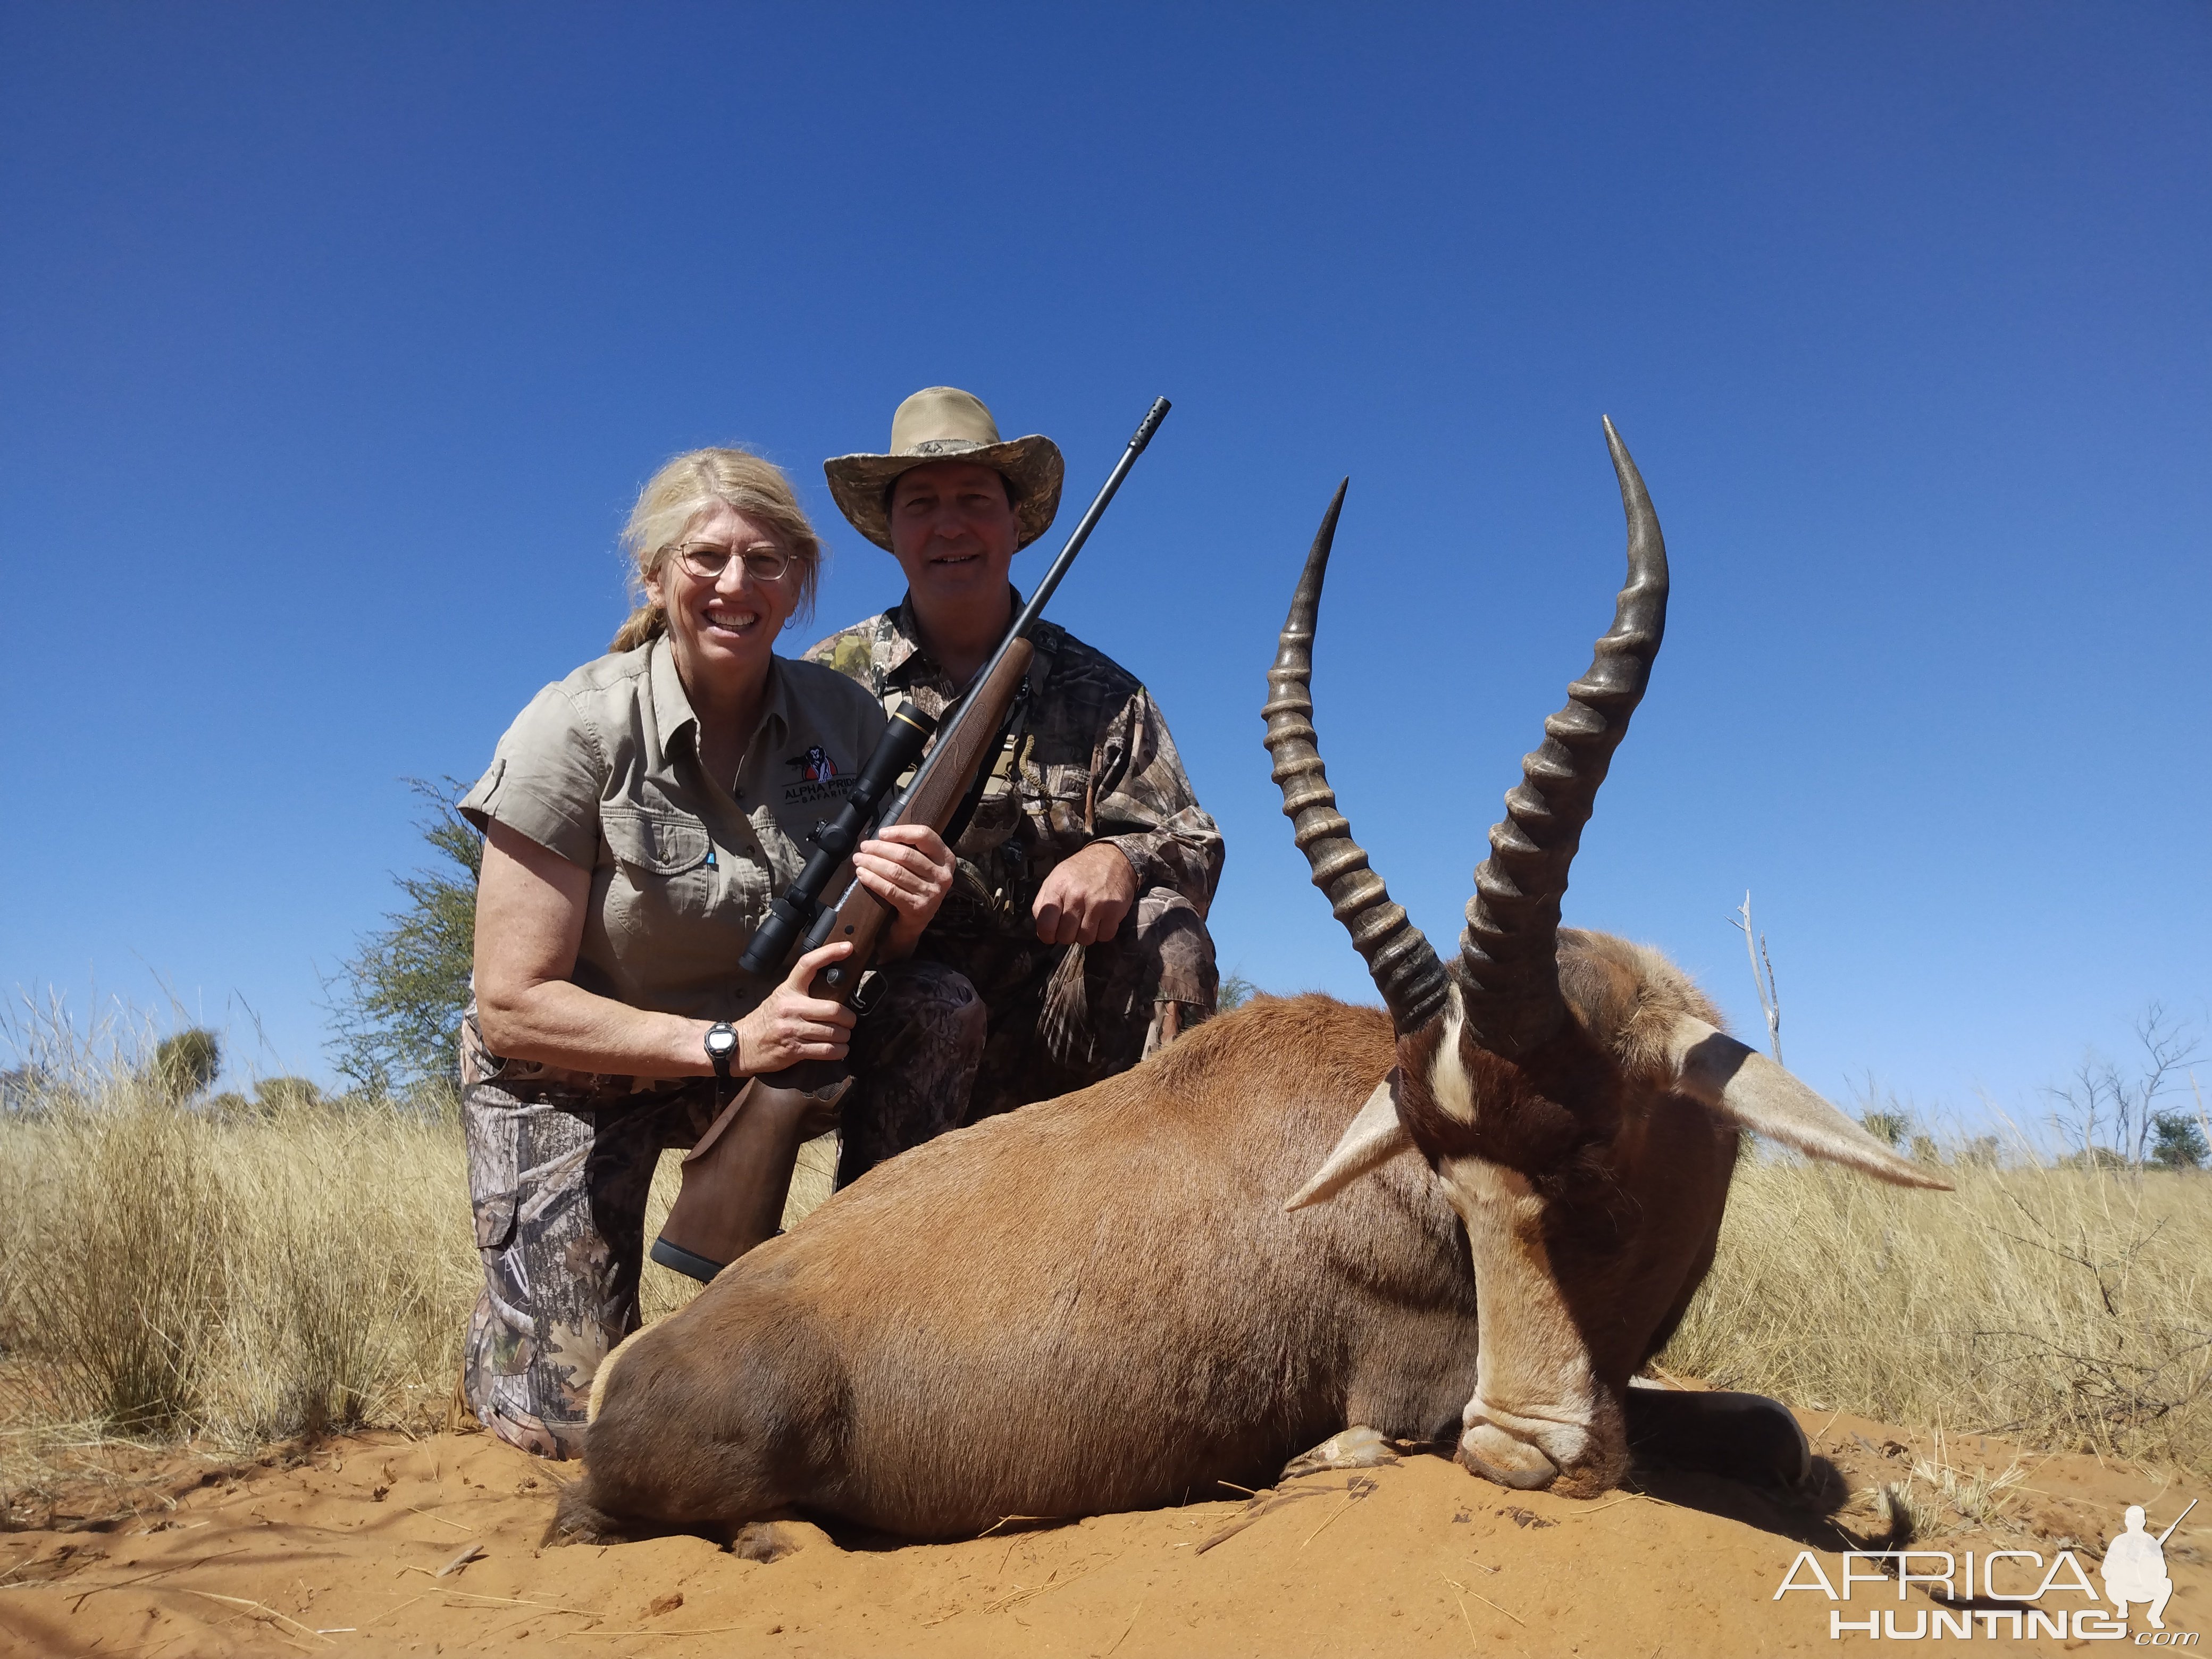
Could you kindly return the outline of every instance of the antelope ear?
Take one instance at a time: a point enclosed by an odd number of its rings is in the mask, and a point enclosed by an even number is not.
[[[1397,1100],[1400,1071],[1395,1066],[1366,1100],[1322,1167],[1284,1206],[1287,1212],[1332,1199],[1355,1182],[1413,1145],[1399,1118]]]
[[[1702,1021],[1686,1018],[1679,1021],[1669,1040],[1669,1054],[1677,1070],[1677,1089],[1734,1123],[1818,1159],[1836,1163],[1896,1185],[1949,1191],[1952,1186],[1925,1169],[1900,1158],[1776,1062]]]

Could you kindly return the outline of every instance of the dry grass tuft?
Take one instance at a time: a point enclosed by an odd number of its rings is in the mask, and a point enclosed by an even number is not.
[[[228,1449],[359,1425],[417,1427],[441,1424],[457,1377],[462,1328],[483,1282],[470,1219],[461,1133],[453,1115],[389,1103],[307,1105],[270,1115],[222,1117],[176,1107],[120,1067],[90,1087],[61,1091],[0,1121],[0,1486],[18,1486],[98,1440],[188,1439]],[[804,1148],[787,1221],[826,1198],[834,1166],[834,1142]],[[694,1282],[647,1263],[641,1297],[647,1320],[674,1311],[697,1290]],[[675,1197],[677,1153],[666,1154],[654,1186],[648,1237]]]
[[[1970,1471],[1960,1451],[1937,1429],[1929,1455],[1914,1460],[1904,1481],[1891,1490],[1911,1516],[1913,1537],[1925,1540],[1958,1532],[2001,1532],[2015,1529],[2016,1512],[2024,1499],[2027,1469],[2014,1456],[1998,1469],[1978,1459]]]
[[[388,1105],[224,1121],[173,1108],[126,1082],[93,1097],[66,1097],[36,1116],[0,1124],[0,1336],[29,1409],[40,1421],[88,1424],[120,1435],[207,1436],[232,1445],[422,1415],[450,1392],[459,1344],[452,1310],[473,1296],[474,1257],[465,1204],[453,1201],[460,1166],[456,1124]]]
[[[2037,1447],[2160,1459],[2202,1474],[2212,1471],[2212,1176],[2078,1168],[1952,1166],[1955,1194],[1906,1191],[1794,1158],[1747,1157],[1736,1179],[1714,1270],[1663,1358],[1668,1368],[1817,1409],[1843,1408],[1902,1425],[2001,1435]],[[1947,1490],[1931,1477],[1930,1487],[1949,1508],[1993,1501],[2002,1495]]]

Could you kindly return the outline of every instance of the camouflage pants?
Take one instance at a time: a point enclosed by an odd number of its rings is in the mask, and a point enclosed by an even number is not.
[[[988,1012],[966,977],[939,962],[906,963],[911,971],[878,975],[865,992],[866,1012],[849,1051],[856,1081],[842,1104],[837,1187],[848,1185],[869,1168],[963,1122],[986,1041]]]
[[[470,1407],[494,1435],[539,1456],[580,1456],[592,1380],[607,1352],[637,1328],[647,1195],[661,1151],[692,1146],[717,1115],[713,1080],[640,1085],[623,1079],[592,1079],[490,1056],[471,1016],[464,1038],[464,1121],[475,1231],[486,1280],[464,1340],[464,1388]],[[945,1117],[937,1095],[965,1102],[982,1043],[982,1008],[965,981],[937,963],[908,961],[884,969],[850,1050],[857,1081],[847,1099],[868,1092],[902,1122]]]
[[[960,971],[961,985],[979,998],[987,1028],[971,1087],[955,1098],[939,1079],[922,1090],[890,1094],[859,1084],[847,1098],[838,1183],[842,1188],[875,1164],[963,1124],[1085,1087],[1128,1069],[1179,1032],[1212,1015],[1218,983],[1212,942],[1195,908],[1179,892],[1158,888],[1142,895],[1112,939],[1082,950],[1084,1028],[1057,1051],[1039,1033],[1039,1016],[1050,983],[1071,948],[1002,937],[970,940],[925,935],[920,953]],[[867,1075],[888,1079],[893,1069],[875,1064]],[[871,1006],[871,1021],[885,1018],[889,1006]]]

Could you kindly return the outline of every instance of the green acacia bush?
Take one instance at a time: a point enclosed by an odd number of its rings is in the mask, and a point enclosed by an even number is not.
[[[418,825],[434,860],[431,867],[393,878],[406,902],[362,939],[325,988],[337,1036],[331,1052],[337,1070],[365,1093],[452,1092],[458,1074],[459,1033],[470,992],[477,884],[481,870],[483,837],[453,809],[460,787],[450,778],[445,790],[420,779],[410,782],[433,810]]]

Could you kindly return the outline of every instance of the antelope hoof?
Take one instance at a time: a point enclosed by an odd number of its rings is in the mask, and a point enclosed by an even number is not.
[[[1281,1478],[1288,1480],[1327,1471],[1368,1468],[1396,1464],[1400,1460],[1382,1432],[1366,1425],[1355,1425],[1341,1431],[1285,1465]]]

